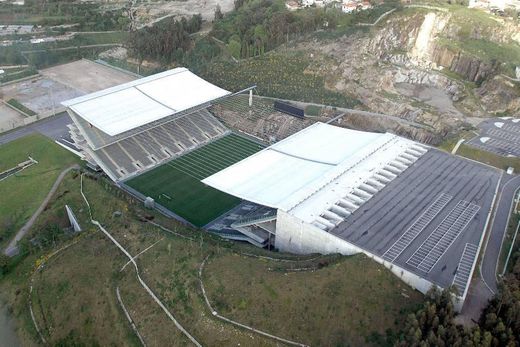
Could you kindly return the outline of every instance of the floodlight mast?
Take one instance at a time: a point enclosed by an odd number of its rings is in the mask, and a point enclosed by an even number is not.
[[[242,94],[249,91],[252,92],[257,86],[256,84],[249,87],[234,93],[230,94],[231,95],[226,95],[216,100],[222,99],[234,96],[240,94]]]

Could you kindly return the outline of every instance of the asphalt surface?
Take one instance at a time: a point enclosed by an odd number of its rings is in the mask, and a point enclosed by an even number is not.
[[[488,240],[486,245],[483,259],[481,265],[481,275],[484,282],[494,295],[497,291],[497,267],[503,240],[506,232],[516,190],[520,188],[520,176],[509,176],[505,175],[499,189],[499,194],[490,232]]]
[[[500,171],[481,164],[445,153],[431,148],[427,153],[359,208],[345,221],[332,230],[331,233],[381,257],[391,248],[412,225],[421,219],[423,214],[442,195],[448,197],[448,201],[440,210],[418,233],[412,241],[401,249],[401,253],[394,259],[389,261],[443,287],[450,286],[459,270],[459,263],[466,247],[478,248],[500,176]],[[425,242],[432,239],[432,234],[443,235],[443,234],[455,237],[443,248],[437,247],[441,253],[417,256],[415,251],[427,249]],[[446,223],[445,218],[457,211],[461,204],[476,207],[476,214],[468,214],[468,223],[459,227],[448,228],[457,223]],[[412,259],[419,259],[419,262],[426,258],[431,259],[431,268],[425,271],[423,266],[414,265]],[[470,266],[477,260],[474,253],[465,260]],[[444,230],[439,229],[441,225],[445,226]]]
[[[4,133],[0,134],[0,145],[4,144],[33,133],[40,133],[54,140],[64,137],[68,137],[68,131],[67,124],[73,123],[67,113],[63,113],[58,115],[50,117],[26,126]]]
[[[483,122],[478,125],[480,131],[479,134],[467,142],[468,145],[494,153],[503,156],[511,156],[520,157],[520,119],[514,119],[506,117],[506,119],[502,118],[494,118]]]

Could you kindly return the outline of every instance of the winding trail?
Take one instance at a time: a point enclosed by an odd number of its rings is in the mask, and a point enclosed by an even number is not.
[[[41,258],[42,260],[40,264],[32,274],[30,278],[29,284],[29,309],[33,325],[40,338],[41,342],[46,346],[47,342],[43,335],[42,331],[37,323],[33,308],[32,296],[34,284],[34,277],[37,272],[41,272],[44,268],[48,261],[60,254],[65,250],[79,242],[81,240],[81,236],[70,243],[51,253]]]
[[[198,347],[203,347],[181,324],[177,321],[173,315],[163,303],[155,294],[141,277],[139,268],[134,258],[130,254],[100,223],[92,218],[92,214],[90,205],[83,191],[83,173],[81,176],[81,181],[80,191],[83,198],[87,206],[89,213],[91,223],[99,228],[125,255],[129,259],[135,270],[137,278],[142,287],[143,287],[152,298],[166,314],[169,318],[175,325],[194,345]]]
[[[136,325],[131,317],[122,300],[120,293],[119,287],[120,286],[116,287],[116,296],[119,303],[123,311],[133,330],[136,335],[140,341],[143,347],[147,346],[142,336],[139,332]]]
[[[356,25],[361,26],[375,26],[384,18],[392,13],[398,9],[396,8],[394,8],[384,13],[377,18],[374,23],[359,23]]]
[[[64,178],[67,173],[73,170],[79,170],[79,165],[75,164],[62,171],[54,183],[49,192],[43,201],[35,212],[26,223],[16,234],[10,242],[4,251],[4,254],[10,257],[17,255],[19,250],[18,251],[17,243],[23,238],[33,225],[36,220],[46,207],[52,197],[55,193],[59,185]]]
[[[208,298],[206,292],[203,282],[202,277],[204,267],[209,257],[208,254],[201,264],[199,268],[199,280],[201,288],[202,293],[205,301],[208,308],[212,313],[213,316],[227,322],[237,326],[264,336],[278,341],[286,344],[303,347],[306,347],[307,345],[297,342],[293,341],[277,336],[268,333],[235,321],[221,315],[212,307]]]

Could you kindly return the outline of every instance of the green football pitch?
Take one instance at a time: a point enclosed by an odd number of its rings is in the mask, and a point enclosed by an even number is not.
[[[262,149],[262,145],[235,134],[230,134],[182,156],[128,181],[124,183],[145,195],[154,198],[156,202],[162,205],[197,226],[203,226],[238,204],[241,200],[203,184],[201,180],[241,160]]]

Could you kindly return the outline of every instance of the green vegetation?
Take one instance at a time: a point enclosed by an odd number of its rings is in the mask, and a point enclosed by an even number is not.
[[[39,162],[38,163],[0,182],[0,245],[4,245],[11,235],[21,227],[37,208],[49,191],[61,171],[65,168],[79,161],[75,156],[44,136],[35,134],[14,141],[0,146],[0,172],[15,166],[19,163],[27,160],[29,155]]]
[[[515,346],[520,340],[520,293],[520,252],[517,251],[511,272],[504,277],[497,294],[489,303],[484,310],[477,325],[469,329],[455,323],[455,314],[449,291],[445,290],[441,293],[432,289],[427,295],[427,299],[422,308],[415,313],[409,315],[404,326],[400,343],[396,346],[421,346],[425,345],[434,346]]]
[[[36,113],[22,104],[17,100],[13,98],[12,98],[8,100],[7,103],[18,110],[22,111],[24,113],[29,116],[33,116],[37,114]]]
[[[30,65],[40,69],[52,66],[66,63],[84,58],[93,60],[97,58],[101,52],[106,51],[108,47],[90,47],[84,48],[72,47],[71,49],[55,51],[49,50],[36,51],[23,54],[27,59],[27,61]]]
[[[469,9],[466,5],[460,6],[454,5],[449,7],[451,15],[450,21],[456,24],[459,28],[458,35],[462,40],[474,38],[474,33],[479,31],[486,33],[490,33],[495,29],[500,26],[499,22],[493,17],[496,17],[478,9]]]
[[[512,246],[514,250],[518,251],[520,244],[520,240],[518,235],[514,245],[512,244],[514,236],[517,230],[518,225],[520,222],[520,215],[516,210],[517,204],[515,201],[513,207],[507,228],[506,233],[504,237],[500,255],[497,267],[497,273],[501,274],[504,269],[506,260],[510,250]],[[515,258],[519,256],[519,254],[515,255],[513,251],[511,255],[512,258],[508,261],[507,272],[511,272],[515,263]]]
[[[451,152],[456,144],[459,140],[459,139],[463,139],[466,141],[470,140],[471,138],[475,137],[475,133],[473,131],[469,130],[464,130],[464,131],[448,137],[444,139],[444,141],[437,146],[438,148],[443,150],[447,152]]]
[[[296,11],[289,11],[285,6],[285,1],[277,0],[252,0],[235,2],[235,10],[216,22],[210,35],[226,43],[229,50],[235,58],[246,58],[261,55],[292,39],[300,37],[305,34],[317,32],[334,35],[350,34],[358,30],[357,23],[372,23],[382,14],[393,8],[401,7],[398,1],[386,1],[370,10],[349,14],[345,14],[335,8],[309,8]]]
[[[270,331],[286,337],[293,333],[302,338],[313,335],[312,339],[318,339],[316,331],[301,331],[307,327],[322,327],[327,331],[336,331],[326,338],[344,345],[353,340],[383,345],[387,338],[395,339],[396,330],[386,332],[385,327],[395,328],[395,321],[403,318],[420,300],[420,295],[407,287],[385,269],[366,257],[323,256],[315,260],[270,252],[249,246],[227,242],[210,234],[188,228],[153,211],[144,210],[141,204],[102,178],[86,175],[83,181],[84,190],[92,209],[93,216],[134,256],[155,243],[155,245],[137,258],[142,277],[180,323],[204,345],[228,345],[232,342],[245,346],[277,346],[274,341],[223,322],[213,317],[205,305],[198,278],[198,267],[207,254],[213,255],[204,273],[211,296],[218,295],[219,289],[213,290],[212,282],[217,280],[226,286],[252,285],[261,292],[245,292],[238,307],[246,325],[262,319],[256,314],[263,306],[252,306],[259,296],[269,298],[263,305],[293,307],[282,289],[294,290],[298,302],[304,303],[296,312],[304,312],[306,322],[294,315],[287,319],[288,312],[273,311],[269,313],[269,324],[279,326]],[[118,286],[124,302],[145,341],[176,346],[186,345],[187,340],[140,285],[131,266],[120,272],[127,259],[89,220],[88,210],[79,191],[80,181],[78,173],[70,173],[60,186],[48,207],[42,214],[27,239],[38,237],[34,243],[23,242],[23,255],[4,277],[0,276],[0,293],[13,309],[13,316],[18,319],[23,345],[33,345],[38,339],[28,309],[30,295],[35,318],[49,345],[140,345],[116,300],[115,291]],[[78,235],[61,232],[68,225],[64,204],[72,207],[84,231]],[[313,288],[324,288],[329,303],[341,302],[342,306],[311,307],[312,303],[320,297]],[[295,260],[286,263],[239,257],[237,251]],[[284,273],[290,269],[311,266],[315,271],[293,274],[296,282],[291,285]],[[152,219],[185,236],[192,237],[193,241],[173,235],[144,221]],[[229,264],[229,270],[217,268],[218,273],[212,274],[218,264]],[[383,308],[384,312],[380,318],[375,315],[375,308]],[[350,332],[346,327],[363,326],[362,330]],[[51,254],[66,245],[72,245],[56,255]],[[33,291],[29,295],[28,284],[32,276]],[[45,266],[39,272],[34,269],[44,262]],[[250,277],[258,269],[259,279]],[[113,216],[114,211],[122,211],[121,216]],[[348,310],[348,317],[344,318],[343,308]],[[362,317],[361,323],[357,323],[357,316]],[[288,331],[280,331],[283,325]],[[361,276],[352,280],[354,274]],[[392,299],[389,306],[387,296]]]
[[[107,63],[113,66],[138,74],[142,76],[147,76],[164,71],[165,69],[148,67],[124,60],[112,58],[103,58],[102,60]]]
[[[0,50],[0,60],[4,60],[7,64],[30,64],[29,68],[25,69],[25,74],[36,73],[35,67],[39,69],[77,59],[90,57],[95,59],[100,52],[105,50],[110,47],[82,47],[85,46],[110,44],[119,45],[124,43],[128,37],[128,33],[124,32],[109,32],[105,33],[79,33],[74,35],[71,39],[42,43],[34,45],[26,41],[21,43],[15,43],[11,46],[6,47]],[[14,76],[14,73],[12,79],[24,77],[25,76]],[[59,50],[63,48],[71,48],[67,50]],[[8,81],[3,79],[2,82]]]
[[[299,258],[223,241],[209,234],[188,228],[153,211],[144,210],[139,203],[103,178],[86,175],[83,184],[85,193],[90,202],[93,215],[133,255],[155,245],[137,258],[142,277],[186,329],[204,345],[229,345],[229,341],[246,346],[275,346],[274,341],[232,326],[213,317],[205,305],[200,289],[198,274],[199,265],[207,255],[211,255],[203,273],[203,281],[211,302],[220,314],[277,335],[311,345],[419,345],[427,343],[438,346],[440,340],[449,345],[504,345],[518,339],[518,273],[520,252],[515,251],[513,273],[506,275],[506,284],[499,295],[486,310],[479,326],[470,330],[454,324],[455,315],[447,293],[430,292],[423,306],[414,314],[409,312],[421,303],[421,295],[409,288],[382,266],[362,255],[347,257],[337,255]],[[89,222],[88,210],[79,191],[80,181],[78,173],[70,173],[60,186],[57,192],[22,245],[22,256],[5,266],[6,259],[0,259],[0,268],[10,270],[5,274],[0,274],[0,293],[13,309],[25,346],[38,341],[28,309],[30,295],[35,317],[49,345],[94,345],[107,343],[117,345],[139,345],[115,299],[116,286],[120,288],[122,298],[145,341],[154,341],[159,344],[184,345],[187,340],[137,282],[132,265],[119,272],[127,260],[104,235]],[[84,229],[79,235],[61,232],[68,225],[64,204],[71,206]],[[239,256],[237,251],[297,260],[289,263]],[[152,219],[182,235],[192,237],[193,241],[165,232],[145,221]],[[10,168],[16,158],[0,164]],[[52,253],[66,245],[71,245],[53,257]],[[34,269],[43,262],[45,266],[39,272]],[[32,294],[28,290],[28,282],[33,284]],[[295,271],[305,267],[312,271]]]
[[[197,226],[203,226],[238,204],[241,200],[207,186],[199,181],[262,149],[261,145],[234,134],[217,140],[126,182],[129,186],[146,195],[154,198],[156,202],[164,206]]]
[[[462,144],[457,152],[458,155],[462,156],[494,166],[500,169],[506,170],[509,167],[514,167],[515,172],[519,172],[520,168],[520,158],[514,158],[504,157],[493,153],[475,148],[468,145]]]
[[[104,7],[99,3],[86,2],[80,3],[73,3],[61,0],[48,2],[37,0],[27,0],[24,6],[15,6],[7,4],[0,4],[0,21],[3,25],[14,24],[29,24],[46,26],[45,36],[57,36],[63,34],[68,30],[81,31],[115,31],[117,32],[76,34],[71,40],[66,40],[42,43],[35,45],[28,41],[35,35],[11,35],[3,38],[13,41],[12,45],[0,48],[0,60],[3,64],[12,65],[29,64],[30,68],[20,75],[5,76],[0,82],[5,82],[27,76],[33,72],[35,68],[42,68],[80,58],[96,58],[100,52],[108,47],[93,49],[93,48],[62,51],[50,51],[57,48],[102,44],[123,44],[127,39],[127,35],[124,31],[128,29],[129,21],[125,8],[119,9],[109,9]],[[73,24],[71,28],[53,27],[63,24]],[[41,50],[43,51],[25,54],[24,56],[23,51],[32,51]]]
[[[76,46],[92,45],[105,44],[123,44],[127,40],[128,36],[128,32],[121,31],[119,32],[114,32],[82,33],[78,33],[70,40],[63,41],[59,41],[53,44],[48,45],[44,48],[54,48]]]
[[[359,30],[366,30],[366,27],[359,27],[358,23],[373,22],[383,13],[391,9],[401,7],[398,1],[386,1],[370,10],[359,13],[345,14],[336,8],[308,8],[297,11],[288,11],[283,0],[235,0],[235,10],[224,16],[218,7],[211,32],[207,35],[195,39],[186,35],[193,32],[190,22],[194,19],[185,22],[168,19],[151,28],[145,28],[135,32],[131,36],[128,44],[131,49],[130,53],[140,61],[146,57],[158,60],[165,64],[175,62],[198,70],[216,58],[238,59],[256,57],[271,51],[290,40],[296,39],[308,34],[336,37],[353,33]]]
[[[322,109],[320,106],[310,105],[309,105],[305,107],[305,115],[307,116],[316,117],[320,116]]]
[[[53,26],[65,24],[78,24],[77,28],[81,30],[87,31],[119,30],[125,29],[129,23],[129,19],[126,15],[124,8],[120,9],[111,9],[103,8],[101,4],[92,2],[74,3],[63,0],[51,1],[51,2],[39,0],[26,0],[24,6],[20,6],[5,4],[0,5],[0,22],[3,24],[27,24],[47,26]]]
[[[520,168],[520,158],[507,157],[501,156],[484,150],[478,149],[462,142],[456,154],[461,156],[493,166],[506,171],[508,167],[513,167],[516,173]],[[474,132],[468,130],[460,133],[455,136],[450,136],[437,147],[450,153],[460,138],[469,140],[475,136]]]
[[[32,68],[18,68],[16,69],[10,69],[6,70],[5,74],[0,76],[0,83],[5,83],[16,80],[31,76],[36,76],[38,73],[36,69]]]
[[[405,320],[407,314],[419,305],[422,297],[418,292],[413,291],[400,283],[398,279],[383,267],[365,256],[342,257],[335,262],[329,257],[296,265],[256,259],[229,254],[210,260],[204,271],[204,281],[207,294],[219,313],[232,319],[290,339],[314,346],[342,346],[391,345],[397,338],[401,322]],[[291,272],[291,266],[314,269],[316,264],[320,270]]]
[[[488,63],[492,63],[496,61],[504,62],[506,66],[502,67],[503,71],[510,75],[513,75],[515,66],[520,66],[520,45],[513,43],[497,43],[484,39],[471,39],[455,40],[444,38],[440,38],[439,41],[442,45],[459,51],[461,50]]]
[[[190,47],[192,41],[189,35],[200,30],[202,23],[202,17],[199,15],[194,15],[188,21],[184,16],[180,21],[173,18],[168,18],[161,21],[150,27],[146,27],[140,30],[131,32],[127,44],[132,54],[141,62],[145,59],[153,59],[161,62],[165,64],[175,61],[180,61],[185,53]]]
[[[261,95],[293,100],[311,102],[342,107],[353,107],[359,104],[359,101],[344,94],[326,89],[324,79],[320,74],[307,71],[311,64],[311,60],[302,53],[295,52],[285,53],[272,52],[263,56],[240,61],[236,63],[224,61],[216,61],[208,65],[199,72],[202,77],[228,90],[238,91],[256,84],[258,93]]]

